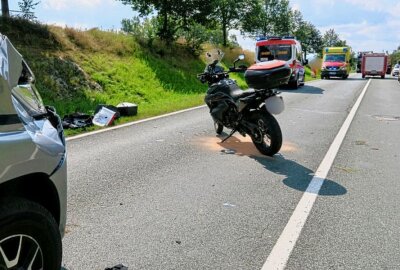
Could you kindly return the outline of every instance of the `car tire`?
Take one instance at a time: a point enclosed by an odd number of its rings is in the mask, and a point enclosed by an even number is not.
[[[45,208],[38,204],[21,198],[9,198],[0,200],[0,269],[28,269],[30,265],[32,270],[44,269],[49,270],[58,270],[61,268],[62,254],[62,247],[61,236],[56,222],[52,215]]]
[[[290,82],[289,84],[290,88],[295,89],[295,90],[299,88],[300,84],[299,80],[299,76],[297,74],[296,80]]]
[[[302,79],[300,83],[300,86],[304,86],[305,84],[305,74],[304,72]]]

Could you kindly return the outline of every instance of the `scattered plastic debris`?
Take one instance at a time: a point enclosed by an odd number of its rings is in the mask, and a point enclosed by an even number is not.
[[[363,141],[359,140],[354,143],[357,145],[367,145],[366,141]]]
[[[117,107],[119,112],[120,112],[121,116],[132,116],[137,115],[138,107],[138,105],[133,103],[125,102],[119,104],[115,107]]]
[[[92,126],[93,124],[92,122],[93,116],[86,114],[77,112],[77,113],[70,114],[63,117],[62,124],[64,129],[68,129],[81,128]]]
[[[233,204],[226,202],[228,203],[224,203],[223,206],[231,208],[235,207],[237,206]]]
[[[237,152],[235,150],[231,149],[225,149],[221,150],[222,153],[227,154],[234,154]]]
[[[122,264],[119,264],[110,268],[105,268],[105,270],[128,270],[128,267],[127,267]]]
[[[93,124],[100,126],[109,126],[113,122],[116,117],[117,113],[115,111],[111,110],[106,107],[102,107],[94,116],[93,120]]]

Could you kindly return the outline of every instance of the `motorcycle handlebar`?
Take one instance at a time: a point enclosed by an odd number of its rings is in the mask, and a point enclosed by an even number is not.
[[[212,73],[205,72],[205,73],[198,74],[197,77],[202,83],[209,82],[209,83],[217,80],[221,77],[222,78],[226,78],[228,76],[229,72]]]
[[[239,72],[237,73],[241,72],[245,72],[247,70],[247,66],[242,65],[237,68],[235,67],[230,67],[229,70],[229,72]]]

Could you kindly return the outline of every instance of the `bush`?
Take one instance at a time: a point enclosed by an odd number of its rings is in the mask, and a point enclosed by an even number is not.
[[[146,18],[142,20],[138,17],[134,17],[131,19],[123,19],[121,23],[122,25],[122,31],[134,35],[138,40],[143,42],[147,44],[147,46],[152,47],[153,43],[157,36],[158,22],[156,18],[155,17],[151,18]]]

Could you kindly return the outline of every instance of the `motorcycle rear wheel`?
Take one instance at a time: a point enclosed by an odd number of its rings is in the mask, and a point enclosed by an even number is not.
[[[258,127],[256,134],[251,134],[251,136],[253,143],[262,155],[272,156],[277,153],[278,153],[282,145],[282,133],[279,125],[276,119],[272,115],[267,112],[263,111],[264,112],[258,112],[253,114],[252,120]]]

